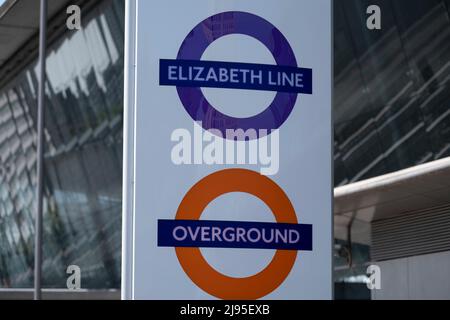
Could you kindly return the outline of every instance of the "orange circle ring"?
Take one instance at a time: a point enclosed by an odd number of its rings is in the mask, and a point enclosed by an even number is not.
[[[267,295],[280,286],[286,278],[294,265],[297,254],[297,250],[276,250],[272,260],[263,270],[256,274],[248,277],[238,278],[227,276],[215,270],[204,258],[199,248],[175,247],[176,254],[183,269],[190,279],[199,287],[211,295],[221,299],[235,300],[258,299]],[[194,185],[183,198],[176,215],[176,219],[183,220],[198,220],[208,204],[221,195],[232,192],[242,192],[251,194],[262,200],[271,210],[275,217],[276,222],[297,224],[297,218],[293,207],[289,199],[282,189],[271,179],[256,172],[244,169],[228,169],[211,174]]]

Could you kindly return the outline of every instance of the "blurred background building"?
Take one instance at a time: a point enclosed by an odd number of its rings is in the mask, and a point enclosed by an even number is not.
[[[334,0],[335,89],[334,94],[335,142],[335,294],[338,299],[429,298],[450,298],[450,4],[450,0]],[[117,298],[120,285],[123,77],[124,31],[124,0],[49,0],[49,45],[47,61],[44,243],[43,284],[55,294],[63,296],[67,278],[66,267],[75,264],[82,269],[82,288],[88,290],[80,295],[100,290],[99,297]],[[39,0],[6,0],[0,8],[0,297],[26,296],[26,289],[33,286],[34,211],[36,151],[37,64]],[[82,30],[69,31],[66,27],[66,7],[77,3],[82,9]],[[382,12],[382,30],[366,29],[366,8],[373,3],[379,5]],[[374,263],[381,267],[382,289],[370,292],[367,288],[366,267]]]
[[[367,263],[378,264],[381,269],[381,290],[371,291],[373,299],[450,298],[450,158],[450,13],[448,0],[334,0],[335,76],[334,114],[335,122],[335,235],[337,239],[336,278],[337,288],[350,289],[363,288],[355,284],[364,279]],[[366,29],[366,7],[375,3],[381,8],[382,30],[376,31]]]
[[[124,19],[124,1],[77,1],[82,8],[83,30],[69,32],[65,26],[67,1],[49,1],[49,47],[47,61],[46,106],[45,199],[43,263],[43,286],[50,288],[65,288],[66,268],[72,264],[80,266],[82,273],[82,287],[91,289],[120,288],[122,145]],[[29,288],[33,287],[34,241],[34,210],[36,151],[35,139],[37,95],[37,41],[39,1],[31,0],[7,1],[0,9],[0,215],[0,288]]]

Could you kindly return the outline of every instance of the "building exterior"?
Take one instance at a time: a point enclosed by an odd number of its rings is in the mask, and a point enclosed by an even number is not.
[[[122,147],[123,47],[124,2],[120,0],[112,1],[84,1],[83,30],[78,32],[56,31],[49,46],[47,62],[47,109],[46,113],[45,192],[43,284],[46,288],[65,288],[66,269],[68,264],[79,265],[83,272],[83,288],[120,288],[120,278]],[[33,229],[36,152],[35,141],[36,115],[37,69],[36,43],[33,38],[24,39],[18,52],[9,57],[2,57],[1,96],[1,202],[1,262],[0,283],[3,288],[31,288],[33,284]],[[2,18],[2,33],[13,38],[25,26],[18,26],[17,30],[7,26],[13,25],[24,13],[39,12],[39,1],[8,1],[2,7],[7,9]],[[59,12],[62,8],[62,20],[53,22],[58,26],[65,26],[65,4],[61,1],[49,1],[50,9]],[[33,36],[36,32],[37,15],[25,24],[34,26]],[[6,41],[1,44],[2,52],[10,43],[6,36]],[[48,30],[53,30],[51,22]]]
[[[367,264],[377,264],[381,269],[381,290],[372,290],[372,298],[450,298],[450,283],[447,279],[450,263],[448,252],[450,243],[448,237],[450,214],[448,205],[450,201],[450,107],[449,102],[450,56],[449,1],[393,0],[389,1],[335,1],[335,95],[334,100],[335,136],[335,236],[339,239],[340,251],[345,258],[343,270],[338,262],[335,281],[353,281],[365,272]],[[364,28],[365,10],[369,4],[379,4],[382,14],[382,30],[374,31]]]
[[[334,0],[335,79],[334,100],[335,135],[335,277],[337,298],[450,298],[450,236],[450,53],[450,0]],[[122,167],[123,56],[124,48],[124,0],[85,0],[73,1],[49,0],[49,46],[47,59],[44,245],[43,285],[50,289],[66,288],[67,265],[79,265],[82,271],[82,288],[90,290],[120,290]],[[36,151],[37,61],[38,1],[8,0],[0,7],[0,298],[33,286],[34,211]],[[76,3],[82,7],[82,30],[67,31],[65,7]],[[382,289],[370,292],[366,286],[366,269],[371,263],[381,267]],[[382,30],[366,29],[366,8],[373,3],[381,7]],[[105,293],[103,297],[114,298],[119,295]]]

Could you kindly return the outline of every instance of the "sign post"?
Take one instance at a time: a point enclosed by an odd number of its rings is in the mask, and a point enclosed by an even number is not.
[[[332,299],[332,119],[331,115],[332,69],[331,0],[233,1],[148,1],[134,0],[127,3],[124,165],[123,251],[122,298],[130,299]]]

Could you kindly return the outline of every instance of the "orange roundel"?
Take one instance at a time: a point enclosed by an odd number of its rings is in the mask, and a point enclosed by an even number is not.
[[[267,295],[280,286],[287,277],[295,263],[297,250],[277,250],[272,260],[260,273],[247,277],[239,278],[227,276],[217,271],[211,267],[203,256],[199,248],[175,247],[178,259],[184,271],[195,284],[206,292],[218,298],[243,300],[252,299],[258,299]],[[277,223],[298,223],[295,211],[289,199],[282,189],[272,180],[256,172],[244,169],[227,169],[212,174],[206,177],[193,186],[184,197],[177,211],[176,218],[180,220],[199,220],[204,209],[216,198],[226,193],[237,192],[249,193],[261,199],[271,210],[275,217]]]

